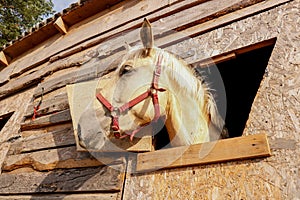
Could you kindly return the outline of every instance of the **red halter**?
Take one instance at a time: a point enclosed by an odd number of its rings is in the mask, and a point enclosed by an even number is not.
[[[160,54],[158,58],[155,70],[153,76],[152,83],[149,89],[140,95],[130,101],[119,107],[115,107],[100,93],[99,92],[96,96],[100,103],[102,103],[110,112],[112,119],[112,125],[111,127],[113,131],[116,138],[124,138],[128,136],[130,136],[131,141],[132,140],[135,134],[139,132],[143,127],[148,125],[149,123],[144,125],[136,130],[135,130],[130,133],[126,133],[126,135],[124,136],[120,136],[119,120],[119,116],[131,108],[144,100],[150,96],[152,97],[153,106],[154,106],[155,115],[153,120],[151,121],[157,122],[157,121],[160,117],[160,110],[158,96],[158,92],[162,92],[166,90],[158,87],[158,83],[161,72],[162,55]]]

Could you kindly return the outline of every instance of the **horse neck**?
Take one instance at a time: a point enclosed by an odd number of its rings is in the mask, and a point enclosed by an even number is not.
[[[205,92],[207,92],[204,88],[199,91],[204,94],[199,94],[198,93],[199,97],[195,98],[192,91],[199,86],[194,84],[200,84],[190,72],[185,71],[181,73],[181,71],[177,69],[171,69],[175,75],[166,75],[166,72],[164,80],[168,80],[168,83],[166,83],[169,87],[168,98],[168,102],[166,126],[170,137],[171,143],[174,146],[188,145],[205,142],[209,141],[209,133],[208,122],[209,124],[208,114],[205,110],[205,99],[206,95]],[[193,82],[191,86],[192,88],[188,88],[190,81]],[[186,74],[186,78],[183,74]]]
[[[205,142],[209,141],[209,137],[208,122],[204,114],[198,104],[198,102],[191,98],[186,96],[170,94],[169,97],[169,109],[168,107],[166,126],[170,137],[171,143],[174,146],[188,145]]]

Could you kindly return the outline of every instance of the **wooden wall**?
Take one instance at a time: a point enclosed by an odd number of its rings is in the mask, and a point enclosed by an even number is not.
[[[162,199],[291,199],[300,197],[299,158],[299,95],[297,70],[300,64],[299,26],[300,0],[236,0],[228,2],[217,0],[185,0],[154,0],[128,0],[118,4],[70,27],[67,34],[54,36],[13,60],[8,66],[1,70],[0,79],[0,115],[14,111],[13,115],[0,133],[0,163],[2,170],[0,177],[0,199]],[[137,43],[138,30],[145,16],[151,21],[154,27],[165,27],[162,31],[156,30],[156,45],[172,51],[192,64],[207,58],[277,37],[274,50],[271,56],[266,73],[254,102],[244,133],[245,135],[256,134],[260,131],[267,131],[273,154],[270,158],[231,162],[226,163],[157,171],[135,175],[125,171],[127,164],[129,170],[134,163],[134,158],[127,158],[121,155],[94,157],[90,153],[76,151],[68,102],[65,87],[68,84],[97,79],[114,68],[113,61],[124,53],[125,41],[132,44]],[[32,121],[33,107],[40,99],[44,92],[41,108],[36,119]],[[187,35],[194,40],[186,39]],[[170,29],[176,30],[170,33]]]

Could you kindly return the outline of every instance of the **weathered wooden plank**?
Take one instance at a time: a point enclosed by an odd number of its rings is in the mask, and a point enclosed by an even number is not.
[[[3,164],[2,169],[4,171],[11,171],[20,168],[27,167],[29,166],[38,171],[41,171],[66,168],[75,168],[88,167],[99,166],[105,164],[112,164],[118,162],[117,158],[110,155],[106,156],[102,156],[100,160],[93,157],[90,153],[86,152],[78,152],[75,146],[70,147],[56,149],[53,149],[21,154],[13,155],[8,156]]]
[[[14,174],[4,173],[0,175],[0,194],[14,194],[43,193],[53,193],[57,192],[61,193],[66,192],[96,192],[117,192],[121,190],[123,182],[124,176],[124,163],[116,165],[110,166],[104,166],[89,168],[70,169],[60,170],[56,170],[48,172],[42,172],[22,173]]]
[[[48,24],[45,24],[40,27],[38,31],[33,31],[29,33],[24,37],[21,38],[16,42],[9,46],[5,48],[5,52],[12,58],[16,58],[27,50],[28,50],[37,46],[36,45],[43,43],[44,41],[48,39],[52,36],[54,36],[55,37],[50,39],[51,40],[53,39],[53,41],[57,39],[54,35],[58,33],[58,32],[54,26],[53,27],[53,22],[49,22]],[[17,64],[16,62],[14,65]]]
[[[22,131],[32,129],[39,128],[47,126],[59,124],[69,122],[71,121],[70,109],[66,110],[56,113],[41,117],[34,120],[31,120],[27,122],[21,124],[21,129]]]
[[[136,170],[139,172],[152,170],[164,168],[170,168],[187,166],[205,164],[229,161],[235,160],[255,158],[262,157],[266,157],[271,155],[271,153],[267,138],[267,135],[262,133],[254,135],[246,136],[221,140],[214,142],[199,144],[188,146],[178,147],[155,151],[155,152],[142,153],[138,154],[137,159],[137,163]]]
[[[26,195],[8,195],[6,196],[0,195],[0,199],[3,200],[117,200],[119,195],[119,192],[114,192],[116,193],[103,193],[83,194],[46,194],[42,195],[38,194]]]
[[[85,81],[89,81],[102,76],[110,72],[115,69],[116,65],[111,65],[112,61],[112,60],[116,59],[120,57],[120,53],[118,54],[113,55],[108,59],[109,58],[106,59],[96,60],[92,62],[87,63],[87,66],[83,66],[83,68],[75,69],[71,71],[63,73],[59,75],[52,77],[48,80],[46,80],[37,87],[35,91],[34,96],[35,98],[41,95],[42,93],[42,88],[44,88],[44,94],[45,94],[66,86],[67,85]]]
[[[85,0],[81,0],[77,2],[79,6],[74,10],[72,9],[72,5],[70,11],[67,7],[67,13],[65,9],[63,12],[64,14],[62,17],[63,19],[67,24],[71,26],[87,18],[95,15],[104,10],[108,9],[124,0],[104,0],[100,1],[96,0],[91,0],[87,1]]]
[[[71,128],[72,126],[71,120],[69,123],[60,124],[46,127],[43,127],[38,129],[26,130],[21,132],[21,137],[24,138],[29,138],[27,139],[38,137],[42,135],[43,134],[45,134],[53,132],[64,129]]]
[[[31,72],[23,75],[17,78],[12,79],[6,84],[0,87],[0,99],[1,99],[7,96],[28,88],[39,83],[47,76],[57,71],[64,69],[70,68],[76,66],[80,66],[83,64],[88,62],[91,58],[83,55],[81,55],[85,53],[84,51],[83,53],[71,58],[60,60],[56,62],[50,64],[46,64],[42,65],[34,71]]]
[[[41,133],[37,135],[29,137],[22,138],[21,142],[19,140],[11,144],[10,150],[8,154],[9,155],[22,153],[34,151],[41,150],[49,148],[57,148],[69,145],[75,145],[75,140],[72,126],[71,123],[69,127],[57,127],[57,130],[52,131],[47,133]]]
[[[41,106],[40,104],[40,108],[37,113],[39,117],[40,116],[46,115],[48,114],[61,111],[64,110],[69,109],[68,98],[66,93],[62,93],[50,99],[43,100]],[[32,117],[34,112],[34,106],[35,106],[39,103],[40,99],[39,97],[36,101],[29,104],[25,113],[25,117]]]
[[[59,19],[58,17],[54,23],[55,28],[57,28],[61,34],[65,35],[68,31],[69,27],[68,26],[64,21],[61,16],[60,18],[59,16]]]

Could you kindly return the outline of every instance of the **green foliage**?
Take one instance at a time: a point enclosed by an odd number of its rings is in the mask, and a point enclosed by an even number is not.
[[[37,23],[42,21],[46,17],[54,13],[52,0],[0,0],[0,44],[1,46],[14,39],[18,36],[23,32]]]

